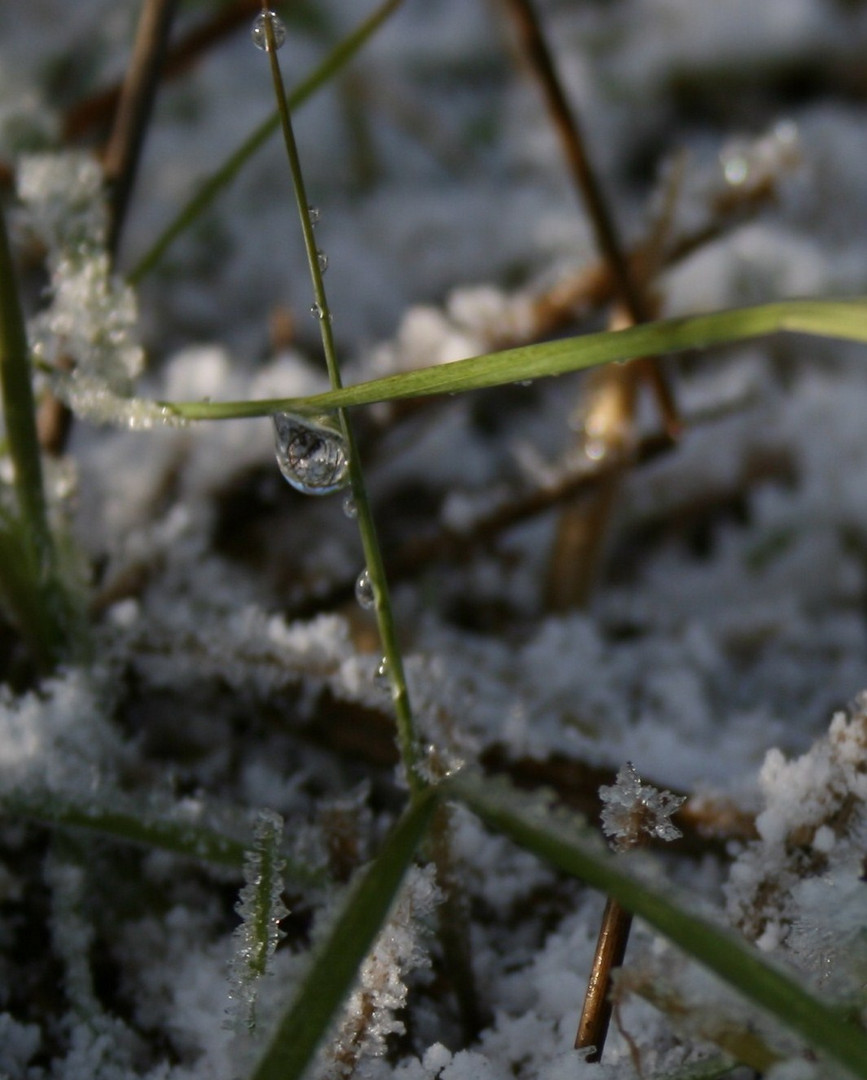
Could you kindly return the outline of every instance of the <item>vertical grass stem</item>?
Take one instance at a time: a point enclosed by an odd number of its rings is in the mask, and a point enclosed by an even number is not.
[[[374,591],[376,616],[395,710],[399,748],[412,797],[417,798],[427,785],[418,768],[418,745],[401,653],[398,644],[386,575],[354,435],[345,410],[337,409],[339,424],[348,449],[351,486],[368,574]],[[274,89],[313,288],[314,310],[318,316],[322,343],[331,388],[337,391],[342,385],[333,334],[331,312],[324,286],[319,254],[287,97],[277,56],[273,25],[267,6],[263,4],[265,39]]]
[[[17,550],[24,565],[0,567],[0,575],[16,585],[15,594],[21,599],[20,610],[15,613],[41,667],[48,669],[60,658],[66,645],[65,610],[57,572],[56,550],[49,526],[36,421],[27,338],[4,216],[0,207],[0,384],[7,441],[13,468],[18,517],[23,535],[23,547]]]

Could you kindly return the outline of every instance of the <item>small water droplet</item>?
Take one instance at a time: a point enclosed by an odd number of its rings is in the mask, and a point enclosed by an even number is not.
[[[268,51],[268,43],[266,27],[266,20],[270,20],[275,46],[278,50],[286,40],[286,28],[282,20],[272,11],[260,13],[254,20],[251,30],[251,35],[254,45],[261,50]]]
[[[324,274],[328,266],[328,257],[324,251],[318,249],[317,254],[317,261],[320,272]]]
[[[355,584],[355,597],[360,607],[366,610],[372,609],[375,605],[375,593],[367,567],[359,575]]]
[[[276,413],[273,417],[277,461],[282,474],[290,485],[305,494],[326,495],[345,487],[349,479],[349,464],[346,444],[340,432],[321,419],[312,419],[288,413]]]
[[[320,221],[321,213],[318,207],[312,204],[308,206],[308,212],[311,224],[315,226]]]
[[[583,450],[586,457],[592,461],[599,461],[606,455],[606,443],[602,438],[586,437],[583,443]]]
[[[723,171],[726,182],[730,185],[735,186],[739,186],[745,183],[749,175],[749,163],[746,157],[740,154],[730,155],[723,158]]]
[[[314,302],[310,308],[310,313],[314,318],[319,319],[323,319],[323,310],[318,302]]]
[[[523,379],[525,380],[519,380],[514,384],[518,387],[526,388],[533,385],[533,379]]]
[[[388,684],[390,679],[389,667],[387,659],[384,655],[380,661],[376,670],[374,678],[377,684],[385,689],[389,688]]]
[[[346,517],[350,519],[357,519],[358,509],[353,495],[350,491],[344,498],[342,506],[343,512]]]

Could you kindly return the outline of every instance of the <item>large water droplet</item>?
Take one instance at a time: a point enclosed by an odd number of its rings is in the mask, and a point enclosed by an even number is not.
[[[368,610],[372,609],[375,605],[375,594],[372,582],[367,567],[359,575],[355,584],[355,594],[357,602],[363,609]]]
[[[341,433],[322,419],[307,418],[288,413],[278,413],[273,416],[277,462],[284,477],[294,488],[305,494],[326,495],[345,487],[349,479],[349,465],[346,443]]]
[[[318,265],[320,272],[324,274],[328,266],[328,255],[323,251],[318,249],[316,256]]]
[[[316,206],[311,204],[308,207],[308,213],[311,224],[315,226],[320,221],[321,215],[320,209]]]
[[[275,47],[278,50],[286,40],[286,28],[282,20],[272,11],[260,13],[254,20],[251,30],[251,35],[254,45],[261,50],[268,51],[268,43],[266,27],[269,19],[271,24]]]

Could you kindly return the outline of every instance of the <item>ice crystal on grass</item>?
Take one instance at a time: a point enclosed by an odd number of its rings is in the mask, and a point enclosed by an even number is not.
[[[235,932],[235,953],[231,965],[232,996],[237,1000],[242,1021],[252,1031],[256,1025],[256,1000],[259,982],[266,973],[281,934],[279,923],[289,912],[282,900],[283,886],[282,873],[285,863],[281,853],[283,834],[283,819],[275,812],[263,810],[259,813],[254,833],[254,844],[246,859],[244,871],[246,883],[242,889],[236,910],[243,920]]]
[[[64,373],[67,400],[73,405],[92,406],[94,397],[101,398],[102,413],[115,420],[111,406],[115,397],[127,397],[143,367],[144,354],[137,337],[138,308],[135,293],[113,270],[106,248],[107,214],[100,167],[88,154],[38,154],[21,159],[17,186],[31,230],[46,244],[51,298],[49,306],[29,322],[29,333],[35,358],[44,366]]]
[[[434,868],[413,869],[407,879],[390,916],[360,970],[357,986],[351,995],[338,1031],[328,1052],[323,1075],[335,1078],[351,1075],[361,1057],[379,1057],[385,1053],[387,1036],[404,1033],[404,1022],[395,1014],[405,1006],[407,998],[406,976],[410,971],[429,965],[429,957],[419,941],[419,931],[439,901],[439,893],[434,880]]]
[[[143,431],[161,427],[186,427],[189,421],[168,407],[152,400],[120,394],[103,378],[90,376],[78,369],[73,372],[58,371],[53,379],[53,388],[59,399],[65,402],[78,416],[97,424],[113,424],[132,430]]]
[[[102,195],[102,172],[94,157],[84,152],[61,154],[46,153],[21,156],[16,174],[18,193],[28,212],[28,222],[56,259],[62,249],[84,253],[104,246],[107,229],[107,211]]]
[[[603,830],[616,850],[625,850],[641,842],[643,837],[670,840],[676,839],[682,835],[679,829],[671,823],[671,815],[685,802],[685,798],[657,788],[642,782],[631,762],[618,771],[614,786],[600,786],[599,793],[604,806],[601,816]]]

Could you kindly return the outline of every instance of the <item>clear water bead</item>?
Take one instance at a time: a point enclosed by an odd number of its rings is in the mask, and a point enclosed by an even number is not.
[[[344,498],[342,507],[344,515],[349,519],[356,519],[358,515],[358,508],[353,495],[350,491]]]
[[[324,274],[328,266],[328,257],[324,251],[318,249],[316,257],[320,273]]]
[[[366,610],[372,609],[375,605],[375,594],[368,570],[365,568],[359,575],[355,584],[355,596],[359,606]]]
[[[278,50],[286,40],[286,28],[282,20],[272,10],[266,13],[262,12],[255,18],[251,30],[251,35],[254,45],[261,50],[268,51],[267,20],[270,20],[275,47]]]
[[[277,462],[284,477],[291,486],[305,494],[326,495],[345,487],[349,479],[349,463],[346,443],[341,433],[329,424],[325,418],[315,419],[287,413],[278,413],[273,416]]]
[[[317,206],[310,204],[308,207],[308,212],[311,224],[315,226],[320,221],[321,213]]]

